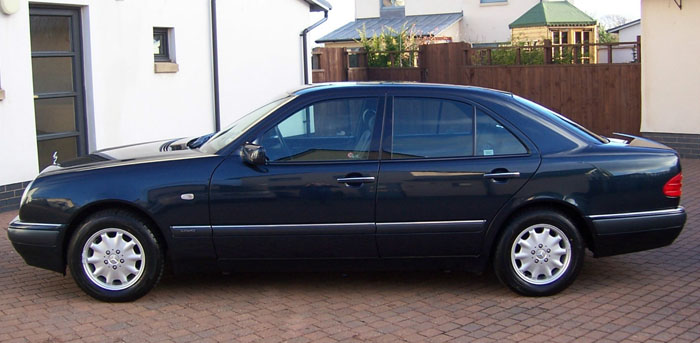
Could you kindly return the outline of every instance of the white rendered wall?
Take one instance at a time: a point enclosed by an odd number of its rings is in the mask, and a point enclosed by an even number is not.
[[[441,14],[446,13],[458,13],[462,11],[462,0],[438,0],[436,1],[406,0],[405,5],[405,13],[407,16],[420,15]]]
[[[84,47],[86,58],[86,76],[88,95],[92,131],[89,135],[93,140],[91,147],[96,149],[139,142],[200,134],[214,130],[213,109],[209,2],[201,1],[187,2],[187,7],[179,0],[150,0],[146,1],[93,1],[83,12],[89,21],[89,28],[83,32],[89,36]],[[152,27],[173,27],[175,60],[180,70],[176,73],[154,73]]]
[[[0,102],[0,143],[3,147],[0,151],[0,185],[15,183],[29,180],[35,176],[38,171],[33,94],[33,87],[31,75],[31,52],[29,34],[28,4],[24,0],[18,12],[11,15],[0,14],[0,88],[6,91],[6,98]]]
[[[619,35],[619,42],[637,42],[637,36],[641,36],[641,22],[637,24],[620,30]],[[630,62],[634,60],[634,51],[632,47],[628,49],[623,49],[619,51],[615,51],[613,54],[613,63],[623,63]]]
[[[214,130],[211,30],[209,1],[153,0],[44,0],[40,2],[81,8],[86,110],[90,151],[108,147],[169,138],[203,134]],[[300,32],[323,17],[323,12],[309,13],[309,3],[302,0],[285,0],[270,6],[268,2],[250,1],[218,1],[219,45],[222,125],[227,124],[275,96],[302,85],[303,80]],[[4,167],[0,172],[0,185],[30,180],[38,173],[36,149],[28,8],[28,0],[21,0],[22,10],[13,15],[0,14],[0,86],[7,94],[7,98],[0,102],[0,144],[14,147],[0,152]],[[179,68],[178,73],[154,73],[152,35],[153,27],[173,27],[174,56]]]
[[[461,40],[470,43],[483,43],[506,42],[511,40],[511,33],[508,25],[514,21],[539,2],[541,0],[510,0],[506,3],[497,3],[481,4],[479,0],[462,0],[463,12]]]
[[[684,1],[682,10],[671,0],[642,0],[642,7],[642,132],[700,134],[700,108],[697,104],[697,98],[700,93],[700,70],[697,66],[700,42],[695,38],[700,18],[700,1]]]
[[[300,34],[302,30],[322,18],[322,12],[310,14],[308,2],[300,1],[276,1],[274,7],[263,1],[218,1],[219,63],[221,117],[222,127],[252,110],[302,85],[303,79],[301,39]]]
[[[376,18],[380,16],[380,4],[379,0],[355,0],[355,18],[359,19],[366,18]],[[349,1],[347,0],[339,0],[342,1]]]

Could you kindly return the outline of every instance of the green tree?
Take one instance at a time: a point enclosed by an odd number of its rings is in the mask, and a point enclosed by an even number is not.
[[[598,39],[599,43],[613,43],[618,42],[618,36],[608,32],[607,31],[601,24],[598,24]]]
[[[414,66],[416,59],[416,55],[414,51],[418,49],[421,41],[417,34],[413,31],[413,27],[409,28],[405,22],[401,28],[397,30],[391,27],[384,27],[378,36],[375,31],[372,37],[368,37],[366,27],[363,25],[362,29],[358,31],[361,40],[355,40],[360,43],[367,53],[368,63],[369,67],[409,67]]]

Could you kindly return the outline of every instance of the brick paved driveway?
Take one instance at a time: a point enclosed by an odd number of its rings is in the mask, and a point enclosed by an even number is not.
[[[600,259],[587,258],[582,273],[572,287],[557,296],[545,298],[527,298],[516,295],[500,284],[492,274],[476,275],[461,273],[350,273],[246,274],[195,276],[167,276],[151,293],[134,303],[109,304],[96,301],[81,292],[69,277],[27,266],[10,246],[4,230],[0,235],[0,341],[92,341],[97,342],[188,341],[295,342],[376,341],[381,342],[508,341],[558,342],[573,341],[688,342],[700,339],[700,160],[684,160],[684,204],[689,212],[688,225],[673,246],[651,251]],[[4,227],[17,212],[0,214],[0,226]]]

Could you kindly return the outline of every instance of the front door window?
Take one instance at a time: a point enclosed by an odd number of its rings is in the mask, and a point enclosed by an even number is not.
[[[378,98],[348,98],[324,101],[315,103],[300,110],[285,119],[262,135],[258,143],[265,147],[268,158],[272,162],[296,162],[352,160],[366,160],[370,158],[370,148],[377,115],[376,111]]]

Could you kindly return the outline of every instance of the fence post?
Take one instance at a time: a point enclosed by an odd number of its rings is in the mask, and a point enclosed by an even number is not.
[[[545,41],[544,39],[544,64],[552,64],[552,42],[550,39],[546,39]]]
[[[312,49],[312,83],[319,83],[326,82],[327,78],[326,72],[323,68],[322,64],[323,58],[324,48],[319,47]],[[315,59],[316,63],[313,62]]]
[[[464,54],[465,52],[465,65],[468,66],[472,65],[471,56],[471,49],[472,45],[469,43],[465,43]]]
[[[574,45],[573,48],[573,64],[580,64],[580,48],[578,45]]]
[[[520,65],[521,63],[521,49],[519,46],[516,50],[515,63],[516,65]]]
[[[641,63],[642,59],[641,56],[642,58],[641,51],[642,53],[641,40],[641,36],[638,35],[637,38],[636,49],[637,47],[637,63]]]
[[[420,45],[419,47],[418,58],[418,62],[417,67],[420,68],[421,72],[421,82],[427,82],[428,75],[427,77],[428,70],[426,67],[426,52],[427,46],[425,45]]]
[[[607,44],[608,54],[607,58],[608,64],[612,64],[613,62],[613,49],[612,44]]]
[[[492,65],[492,51],[489,47],[489,49],[487,49],[487,59],[488,65]]]

